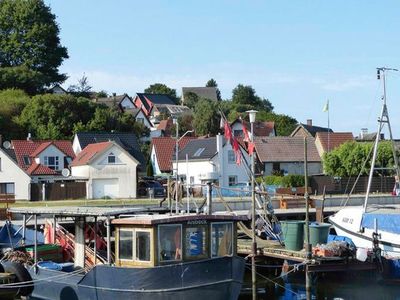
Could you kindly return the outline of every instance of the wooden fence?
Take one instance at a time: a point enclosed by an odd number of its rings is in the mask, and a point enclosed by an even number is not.
[[[45,195],[44,200],[56,200],[79,199],[86,198],[86,182],[56,182],[54,183],[44,183],[44,187]],[[43,200],[43,183],[31,183],[31,201],[38,201]]]
[[[312,176],[310,179],[310,185],[314,193],[321,194],[323,193],[324,185],[326,188],[326,194],[349,194],[356,180],[356,177],[344,177],[340,178],[327,176]],[[392,192],[394,187],[395,181],[394,177],[373,177],[370,192],[388,193]],[[367,188],[368,180],[368,176],[361,176],[358,181],[354,189],[353,194],[361,193],[365,193]]]

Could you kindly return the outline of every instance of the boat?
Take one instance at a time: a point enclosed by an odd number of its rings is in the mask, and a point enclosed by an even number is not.
[[[386,100],[386,92],[385,73],[388,71],[397,71],[396,69],[382,68],[378,68],[378,79],[383,79],[383,95],[382,100],[383,104],[380,117],[378,120],[378,129],[375,140],[367,189],[363,206],[351,207],[346,207],[329,217],[329,221],[333,226],[338,235],[347,237],[351,239],[357,248],[374,249],[379,251],[381,255],[390,258],[400,258],[400,205],[374,205],[368,204],[372,178],[374,172],[378,146],[381,136],[381,131],[386,123],[388,126],[389,132],[392,143],[393,155],[395,164],[396,178],[396,182],[395,186],[398,186],[399,172],[399,166],[397,157],[395,151]]]
[[[33,284],[32,299],[68,300],[73,299],[86,300],[131,299],[192,299],[237,299],[240,293],[244,274],[245,260],[236,254],[237,223],[245,218],[229,214],[138,214],[129,209],[93,208],[84,209],[80,208],[35,208],[31,209],[13,208],[13,213],[35,215],[35,223],[38,215],[51,217],[75,218],[75,254],[73,266],[67,264],[69,270],[64,270],[65,263],[39,262],[37,255],[37,247],[34,252],[35,264],[29,268]],[[104,264],[95,259],[95,264],[89,268],[85,264],[85,249],[84,224],[92,218],[97,220],[105,219],[107,230],[107,258]],[[115,245],[114,258],[112,258],[111,243],[111,227],[114,228]],[[94,257],[98,255],[94,247]]]

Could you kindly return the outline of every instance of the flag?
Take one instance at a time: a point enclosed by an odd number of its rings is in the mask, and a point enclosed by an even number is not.
[[[230,127],[228,122],[225,119],[224,130],[224,135],[226,140],[230,141],[232,138],[232,131]]]
[[[242,121],[242,127],[244,128],[242,128],[244,136],[244,141],[246,142],[250,142],[249,134],[247,129],[243,120]]]
[[[249,155],[252,155],[254,151],[255,147],[255,144],[253,143],[249,143],[248,145],[248,149]]]
[[[329,111],[329,100],[327,100],[327,101],[323,108],[323,112],[325,112]]]

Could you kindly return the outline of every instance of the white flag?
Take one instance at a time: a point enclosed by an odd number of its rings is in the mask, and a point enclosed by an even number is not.
[[[327,101],[323,108],[323,112],[325,112],[329,111],[329,100],[327,100]]]

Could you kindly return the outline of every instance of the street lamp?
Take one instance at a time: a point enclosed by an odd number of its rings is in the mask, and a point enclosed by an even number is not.
[[[175,181],[176,179],[175,188],[176,189],[175,192],[176,192],[175,197],[176,197],[175,210],[176,214],[178,214],[178,198],[179,194],[178,185],[179,180],[178,169],[178,159],[179,145],[179,141],[188,134],[194,132],[193,130],[186,131],[179,139],[179,128],[178,119],[174,117],[173,121],[176,125],[176,142],[175,146],[176,164],[176,168]]]
[[[252,214],[251,226],[252,228],[252,262],[251,260],[252,268],[252,300],[256,300],[257,296],[256,283],[256,274],[255,257],[257,253],[256,233],[255,230],[255,218],[256,214],[255,203],[255,163],[254,156],[255,152],[253,151],[251,155],[251,174],[252,200],[251,206]],[[250,110],[245,112],[248,113],[251,126],[251,143],[254,144],[254,124],[256,116],[257,110]]]

